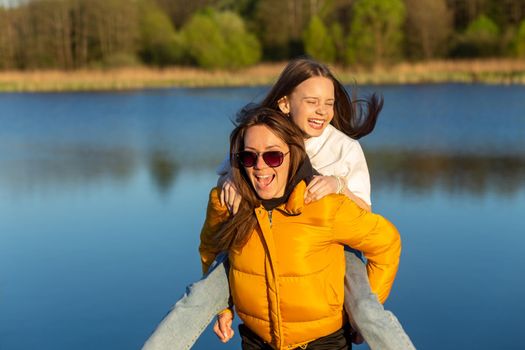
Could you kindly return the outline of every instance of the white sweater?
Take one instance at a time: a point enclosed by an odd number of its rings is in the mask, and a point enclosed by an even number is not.
[[[349,137],[329,124],[320,137],[313,137],[306,140],[306,151],[314,168],[320,173],[324,175],[333,175],[345,177],[349,190],[368,204],[371,205],[370,194],[371,190],[369,173],[365,157],[359,142]]]

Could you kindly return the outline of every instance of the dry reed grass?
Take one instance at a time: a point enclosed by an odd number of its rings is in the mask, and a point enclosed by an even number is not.
[[[285,62],[279,63],[265,63],[252,67],[235,71],[218,70],[214,71],[184,67],[178,67],[159,69],[140,67],[105,70],[45,71],[8,71],[0,72],[0,91],[74,91],[97,90],[121,90],[170,87],[250,86],[259,85],[268,85],[273,83],[284,66]],[[449,60],[414,63],[403,63],[386,67],[375,67],[371,69],[358,68],[352,69],[336,66],[332,67],[335,73],[344,83],[373,84],[395,84],[461,82],[467,83],[478,82],[500,84],[525,84],[525,60],[491,59],[489,60]]]
[[[507,59],[489,59],[479,60],[439,60],[414,63],[408,63],[406,62],[391,66],[385,67],[375,67],[369,70],[359,69],[352,71],[341,69],[341,77],[344,82],[353,77],[360,84],[366,83],[371,84],[402,84],[435,83],[457,82],[466,83],[515,84],[525,84],[525,60]]]

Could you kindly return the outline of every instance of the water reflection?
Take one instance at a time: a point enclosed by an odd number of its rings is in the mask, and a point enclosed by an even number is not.
[[[90,145],[68,145],[61,147],[49,147],[43,146],[27,147],[15,158],[0,161],[0,182],[5,188],[22,194],[36,190],[58,189],[63,190],[73,187],[81,188],[88,184],[92,184],[100,180],[111,180],[119,182],[126,182],[137,170],[138,160],[136,154],[132,149],[124,148],[96,148]]]
[[[142,153],[131,148],[99,147],[77,145],[75,146],[31,149],[25,156],[20,156],[16,159],[4,160],[0,177],[3,187],[21,193],[50,188],[58,188],[76,186],[81,187],[109,180],[124,183],[141,171],[148,173],[159,193],[164,194],[169,193],[182,169],[190,169],[194,171],[212,174],[223,156],[220,151],[190,154],[167,148],[158,148]],[[393,186],[412,193],[427,193],[438,189],[449,194],[461,193],[478,196],[493,192],[500,196],[509,197],[525,186],[525,155],[441,154],[424,152],[388,149],[366,151],[374,188],[379,189]]]
[[[525,186],[525,155],[491,155],[473,154],[467,155],[422,153],[398,151],[374,151],[367,152],[367,156],[374,187],[381,188],[392,186],[400,187],[402,190],[417,193],[427,193],[438,189],[449,194],[461,193],[478,196],[482,196],[489,192],[505,197],[511,197],[521,188]]]
[[[149,168],[152,178],[159,192],[164,193],[168,193],[173,185],[175,178],[180,170],[180,166],[173,157],[172,155],[167,152],[163,151],[156,151],[150,154],[149,161]]]

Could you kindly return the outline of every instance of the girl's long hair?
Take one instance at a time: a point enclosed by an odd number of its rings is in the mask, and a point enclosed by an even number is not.
[[[353,139],[358,139],[372,132],[376,124],[380,112],[383,106],[383,98],[378,96],[374,93],[367,99],[357,99],[353,101],[344,87],[334,76],[327,66],[309,58],[298,58],[290,61],[281,73],[278,79],[259,106],[279,110],[278,104],[280,99],[291,94],[297,86],[307,79],[314,77],[324,77],[329,79],[333,82],[335,99],[334,112],[334,117],[331,122],[332,125]],[[252,108],[252,106],[248,106],[244,109]]]
[[[238,115],[237,124],[230,136],[230,156],[232,180],[242,198],[238,212],[227,220],[219,230],[214,238],[216,247],[221,251],[242,248],[249,239],[257,224],[254,208],[260,207],[261,203],[249,179],[243,166],[239,164],[236,154],[244,149],[244,137],[248,128],[258,125],[263,125],[269,128],[274,134],[285,142],[289,148],[290,165],[287,184],[288,187],[306,157],[303,132],[287,117],[277,110],[265,108],[255,108]]]

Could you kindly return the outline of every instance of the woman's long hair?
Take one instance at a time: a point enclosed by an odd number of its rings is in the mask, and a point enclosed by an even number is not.
[[[299,84],[308,79],[314,77],[324,77],[329,79],[333,82],[335,99],[334,112],[334,117],[331,122],[332,125],[353,139],[358,139],[371,133],[375,126],[378,117],[383,105],[383,98],[373,94],[367,99],[360,99],[353,101],[342,84],[336,79],[327,66],[311,59],[305,58],[299,58],[290,61],[281,73],[278,79],[259,106],[279,110],[279,100],[284,97],[290,95]],[[247,109],[252,108],[247,105]]]
[[[236,154],[244,149],[244,139],[247,129],[257,125],[263,125],[269,128],[274,134],[285,142],[289,148],[290,165],[287,184],[288,187],[306,157],[303,132],[287,117],[277,110],[266,108],[255,108],[238,115],[237,124],[230,136],[230,156],[232,180],[242,198],[238,212],[225,222],[214,239],[216,247],[220,250],[240,249],[246,244],[257,224],[257,220],[254,211],[261,203],[249,179],[243,166],[238,162]]]

